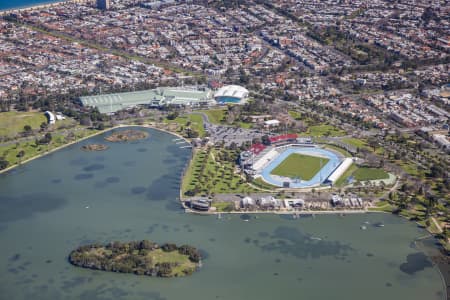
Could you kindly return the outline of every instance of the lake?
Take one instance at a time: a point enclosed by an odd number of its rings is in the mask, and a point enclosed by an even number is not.
[[[148,139],[130,143],[110,143],[103,140],[104,135],[99,135],[40,158],[0,176],[0,299],[102,299],[199,299],[272,299],[410,299],[445,299],[445,289],[439,272],[422,252],[414,247],[414,240],[427,234],[415,224],[389,214],[323,215],[293,219],[289,216],[261,215],[245,223],[239,215],[216,217],[185,214],[178,201],[181,175],[191,156],[191,149],[177,143],[173,135],[150,129],[143,129],[151,133]],[[202,249],[204,257],[202,270],[189,277],[169,279],[94,271],[75,267],[66,262],[68,253],[79,245],[95,242],[124,241],[148,239],[161,244],[165,242],[186,243]],[[111,147],[101,152],[85,152],[79,148],[86,143],[104,143]],[[383,221],[384,227],[374,226]],[[359,229],[363,225],[367,226],[366,230]]]

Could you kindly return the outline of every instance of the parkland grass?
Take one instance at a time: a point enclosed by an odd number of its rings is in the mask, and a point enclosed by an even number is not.
[[[361,167],[363,168],[359,168],[352,174],[355,180],[360,181],[376,180],[385,179],[389,178],[389,174],[382,169],[376,168],[371,168]]]
[[[24,126],[27,125],[31,126],[32,130],[39,130],[42,123],[47,123],[47,119],[42,112],[16,112],[12,111],[10,112],[4,112],[0,113],[0,136],[15,137],[19,133],[24,131]]]
[[[205,195],[219,194],[255,192],[257,190],[248,185],[240,175],[234,172],[235,161],[239,152],[231,150],[209,148],[196,151],[183,179],[182,188],[183,193],[189,192],[195,195]]]
[[[346,132],[331,125],[327,125],[326,124],[322,125],[315,125],[308,127],[307,131],[306,132],[301,134],[303,136],[319,137],[328,136],[342,136],[346,134]]]
[[[213,109],[209,110],[206,110],[198,111],[204,113],[208,116],[209,121],[213,124],[221,124],[223,119],[224,119],[226,112],[226,110],[222,109]]]

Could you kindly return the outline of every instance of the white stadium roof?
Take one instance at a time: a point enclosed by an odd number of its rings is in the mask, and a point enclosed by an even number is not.
[[[222,86],[214,95],[214,98],[221,97],[231,97],[238,98],[242,99],[247,97],[249,92],[247,89],[241,86],[233,85]]]

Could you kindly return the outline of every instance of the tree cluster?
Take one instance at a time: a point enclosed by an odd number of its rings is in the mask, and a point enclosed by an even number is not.
[[[160,249],[166,252],[178,251],[181,254],[188,256],[192,262],[198,263],[201,258],[199,251],[194,247],[187,245],[180,246],[170,243],[163,244],[161,247],[156,243],[146,240],[134,241],[126,243],[118,242],[113,242],[106,245],[93,244],[82,246],[71,252],[68,259],[71,264],[82,267],[91,269],[125,273],[133,273],[139,275],[143,275],[165,277],[169,277],[173,276],[173,268],[179,265],[177,262],[154,262],[150,253],[155,250]],[[189,274],[194,270],[186,269],[184,274]]]

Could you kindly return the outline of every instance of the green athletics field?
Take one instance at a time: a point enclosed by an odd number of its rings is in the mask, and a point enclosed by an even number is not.
[[[367,168],[363,167],[356,170],[353,174],[354,178],[359,181],[376,180],[385,179],[389,178],[389,174],[384,171],[383,169],[373,168]]]
[[[319,171],[330,159],[294,153],[290,155],[274,169],[272,170],[271,174],[286,177],[294,178],[298,177],[302,180],[311,180]]]

